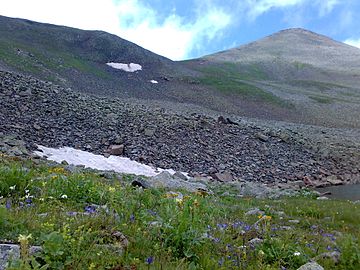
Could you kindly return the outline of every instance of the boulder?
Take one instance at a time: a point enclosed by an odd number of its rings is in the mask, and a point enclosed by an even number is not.
[[[303,265],[299,268],[296,270],[324,270],[324,268],[315,262],[311,262],[307,263]]]
[[[226,172],[222,173],[215,173],[214,176],[215,179],[221,182],[229,182],[233,181],[233,177],[231,173],[229,172]]]
[[[9,244],[0,244],[0,270],[3,270],[7,268],[7,265],[10,260],[19,259],[20,257],[20,249],[19,245]]]
[[[118,156],[123,155],[124,151],[124,145],[120,144],[122,145],[110,145],[110,146],[107,151],[110,155],[113,155]]]
[[[330,175],[332,176],[328,176],[326,179],[328,183],[329,182],[332,185],[340,185],[344,184],[342,180],[338,179],[339,178],[335,175]]]
[[[146,182],[150,187],[155,188],[160,188],[173,189],[171,190],[178,189],[184,189],[191,192],[202,191],[207,191],[208,189],[206,185],[202,183],[194,182],[191,178],[186,181],[182,179],[172,175],[168,172],[167,171],[163,171],[163,172],[155,176],[149,178]]]

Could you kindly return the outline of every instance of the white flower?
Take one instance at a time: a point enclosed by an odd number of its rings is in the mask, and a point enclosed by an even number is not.
[[[300,252],[296,251],[295,253],[294,251],[294,256],[300,256],[302,254]]]
[[[64,194],[60,196],[60,198],[65,199],[67,199],[69,197],[65,194]]]
[[[15,190],[16,186],[15,184],[14,186],[10,186],[9,189],[11,190]]]

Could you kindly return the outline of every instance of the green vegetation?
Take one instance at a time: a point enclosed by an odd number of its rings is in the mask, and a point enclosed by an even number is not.
[[[306,68],[307,67],[312,67],[312,65],[305,63],[300,62],[298,61],[294,61],[293,64],[297,70],[302,70]]]
[[[182,191],[183,197],[176,193],[168,193],[163,190],[141,189],[132,187],[129,183],[131,176],[110,179],[101,177],[98,173],[87,171],[71,173],[59,165],[37,165],[27,160],[18,160],[2,155],[0,161],[0,241],[20,243],[22,249],[21,260],[12,261],[10,269],[275,269],[297,269],[300,265],[325,252],[339,251],[341,255],[337,264],[330,258],[322,258],[317,261],[327,269],[360,269],[360,230],[358,222],[360,218],[359,205],[344,201],[318,201],[309,197],[289,198],[278,200],[259,200],[220,195],[215,191],[215,195],[200,193],[193,194]],[[44,251],[40,254],[30,256],[26,249],[32,245],[41,245]],[[252,208],[258,208],[264,212],[254,215],[244,215]],[[263,240],[256,245],[249,244],[249,240],[257,238]],[[288,220],[298,220],[298,223],[292,223]]]
[[[202,67],[200,70],[205,76],[199,78],[199,82],[206,85],[228,94],[236,94],[248,99],[267,102],[268,103],[279,106],[289,106],[285,101],[271,93],[253,85],[246,81],[255,80],[263,80],[267,79],[267,76],[257,65],[253,64],[242,68],[234,63],[223,63],[218,65]]]
[[[331,83],[318,81],[304,80],[292,80],[294,81],[290,81],[289,84],[292,85],[304,88],[314,88],[320,91],[328,91],[336,89],[344,89],[348,87],[342,85]]]
[[[69,69],[75,69],[86,74],[92,74],[100,78],[106,79],[111,77],[104,70],[97,68],[95,64],[70,53],[63,52],[54,48],[45,47],[43,48],[37,48],[31,45],[27,46],[24,42],[20,43],[15,40],[0,40],[0,59],[10,66],[18,69],[23,72],[37,75],[42,74],[50,78],[55,78],[48,75],[52,73],[59,74]]]
[[[330,97],[324,96],[315,95],[311,95],[308,97],[315,101],[322,104],[330,104],[334,102],[334,99]]]

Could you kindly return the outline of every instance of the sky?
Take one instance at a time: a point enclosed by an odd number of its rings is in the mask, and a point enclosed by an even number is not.
[[[42,22],[68,26],[89,30],[103,30],[133,42],[149,50],[174,60],[181,60],[194,58],[235,47],[251,42],[281,30],[296,27],[304,28],[360,48],[360,0],[355,0],[0,0],[0,15],[11,17],[23,18]]]

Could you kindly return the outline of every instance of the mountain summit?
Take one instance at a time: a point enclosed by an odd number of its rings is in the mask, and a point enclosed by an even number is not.
[[[210,59],[214,61],[248,62],[297,62],[311,65],[315,67],[332,70],[350,71],[356,73],[360,73],[360,49],[351,46],[334,40],[328,37],[300,28],[294,28],[281,31],[252,43],[205,57],[205,59]]]

